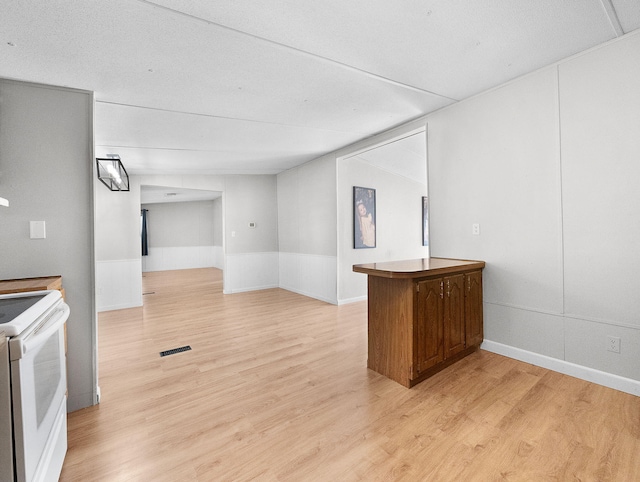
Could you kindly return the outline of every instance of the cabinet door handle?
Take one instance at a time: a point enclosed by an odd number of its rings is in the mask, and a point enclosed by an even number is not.
[[[441,298],[444,298],[444,289],[443,284],[444,284],[442,280],[440,284],[440,290],[441,288],[440,294]]]
[[[450,297],[450,280],[447,280],[447,297]]]

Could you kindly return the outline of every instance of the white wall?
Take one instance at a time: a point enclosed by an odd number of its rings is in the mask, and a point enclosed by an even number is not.
[[[95,334],[93,220],[93,97],[89,92],[4,80],[0,81],[0,193],[10,201],[10,207],[0,207],[0,277],[4,279],[61,275],[71,313],[67,325],[68,410],[73,411],[95,403]],[[29,239],[29,222],[34,220],[46,222],[46,239]]]
[[[221,239],[222,223],[216,224],[214,201],[160,203],[143,204],[142,208],[147,210],[148,255],[142,257],[142,272],[213,267],[222,268],[222,264],[216,264],[216,249],[214,242],[217,230]]]
[[[640,302],[633,281],[640,263],[638,244],[640,233],[640,193],[634,181],[640,178],[640,62],[640,35],[634,34],[563,62],[429,116],[429,170],[431,193],[432,255],[485,260],[485,348],[635,393],[640,395]],[[621,337],[621,354],[606,351],[607,335]],[[471,223],[480,223],[481,236],[471,235]]]
[[[618,42],[563,63],[559,69],[563,196],[565,311],[565,358],[571,362],[640,380],[640,299],[636,285],[640,261],[640,190],[637,183],[640,175],[640,34],[636,33]],[[607,335],[621,337],[621,354],[615,354],[603,349]]]
[[[454,109],[447,109],[429,118],[429,155],[430,159],[432,252],[433,256],[490,260],[484,274],[485,302],[556,314],[562,313],[562,216],[560,174],[560,156],[556,68],[552,67],[536,74],[460,104]],[[480,237],[472,234],[472,223],[480,224]],[[540,332],[540,345],[546,345],[546,335]]]
[[[140,184],[131,176],[130,181],[130,191],[111,191],[98,180],[94,178],[95,206],[96,296],[96,304],[98,312],[142,306],[140,214]]]
[[[222,270],[224,267],[224,247],[223,243],[224,229],[223,208],[222,197],[218,197],[213,202],[214,233],[213,245],[214,249],[214,262],[213,266]]]
[[[335,155],[330,155],[284,172],[277,176],[278,228],[279,254],[279,284],[281,288],[335,304],[337,303],[337,276],[336,271],[337,261],[336,250],[337,224],[336,211],[336,162]]]
[[[229,293],[276,287],[278,286],[278,239],[277,216],[277,185],[276,176],[265,175],[261,176],[225,176],[225,185],[224,215],[225,223],[225,247],[224,292]],[[250,227],[249,223],[254,223],[255,227]]]

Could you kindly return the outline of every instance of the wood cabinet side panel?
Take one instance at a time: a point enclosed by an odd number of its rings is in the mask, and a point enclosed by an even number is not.
[[[372,276],[368,276],[368,368],[373,370],[406,386],[410,386],[412,362],[414,305],[415,303],[414,290],[415,283],[410,280],[396,280]]]

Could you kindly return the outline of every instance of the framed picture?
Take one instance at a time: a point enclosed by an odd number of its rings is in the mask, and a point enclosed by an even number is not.
[[[353,186],[354,232],[354,249],[369,248],[376,248],[376,194],[375,189]]]
[[[428,197],[424,196],[422,198],[422,245],[428,248],[429,244],[429,229],[428,206]]]

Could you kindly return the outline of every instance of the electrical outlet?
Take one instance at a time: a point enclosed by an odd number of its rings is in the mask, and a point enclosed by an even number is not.
[[[621,339],[618,337],[611,336],[607,336],[607,350],[611,352],[618,353],[620,353],[620,343]]]
[[[475,235],[480,235],[480,225],[478,224],[472,224],[472,234]]]

